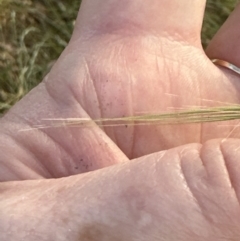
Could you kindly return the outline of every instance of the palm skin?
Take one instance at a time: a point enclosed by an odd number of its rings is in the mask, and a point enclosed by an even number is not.
[[[109,127],[102,129],[97,126],[88,127],[36,129],[26,132],[18,131],[44,123],[45,118],[96,118],[129,116],[144,112],[151,113],[191,106],[212,106],[239,102],[239,77],[226,70],[221,70],[212,64],[201,48],[200,34],[203,6],[203,1],[195,1],[192,8],[195,12],[196,19],[182,11],[187,6],[179,1],[153,0],[150,10],[143,1],[122,1],[108,0],[105,5],[98,1],[87,0],[83,3],[71,42],[45,80],[1,119],[1,131],[0,142],[1,146],[0,173],[2,193],[0,205],[4,209],[0,223],[1,240],[15,240],[20,237],[26,240],[68,240],[150,240],[154,241],[171,240],[220,240],[224,238],[233,240],[239,237],[239,140],[212,140],[205,143],[208,139],[228,137],[233,127],[228,123],[224,126],[213,124],[192,124],[184,125]],[[209,56],[214,58],[216,53],[210,49]],[[179,22],[184,16],[185,24]],[[237,130],[232,134],[238,138]],[[168,18],[171,14],[175,13],[174,18]],[[48,223],[53,224],[50,231]],[[136,14],[137,7],[141,14]]]
[[[231,103],[239,103],[239,78],[230,72],[221,71],[215,66],[211,62],[204,52],[201,45],[199,22],[184,26],[174,23],[164,25],[164,20],[161,20],[162,24],[156,32],[155,27],[155,21],[152,25],[145,23],[141,25],[139,20],[134,18],[128,19],[126,11],[131,13],[131,6],[124,8],[125,18],[121,16],[123,10],[118,8],[105,7],[103,11],[108,18],[100,16],[90,18],[92,12],[88,12],[88,22],[83,17],[86,3],[83,6],[83,14],[79,16],[79,21],[69,47],[59,63],[55,68],[55,72],[60,73],[61,82],[71,89],[78,102],[92,118],[102,118],[138,115],[142,113],[157,113],[181,108],[224,105]],[[202,143],[212,138],[226,138],[233,129],[233,123],[224,123],[224,127],[219,125],[219,123],[170,126],[147,126],[141,127],[137,126],[105,128],[106,132],[110,137],[130,159],[158,151],[167,149],[188,143],[195,142]],[[115,16],[119,20],[112,20],[111,15]],[[90,31],[86,26],[91,21]],[[72,74],[69,78],[69,69]],[[236,132],[232,136],[237,137]]]
[[[212,106],[222,106],[228,103],[239,103],[239,78],[233,74],[221,71],[211,63],[203,51],[200,44],[200,37],[195,43],[187,40],[179,41],[185,37],[178,35],[176,39],[170,34],[164,33],[164,36],[142,35],[133,34],[119,38],[117,34],[103,37],[95,36],[88,42],[83,44],[79,52],[74,51],[80,43],[76,41],[69,47],[72,54],[56,68],[60,71],[67,65],[67,69],[73,69],[74,76],[67,87],[72,89],[79,102],[92,118],[102,118],[138,115],[142,113],[160,113],[166,111],[172,111],[191,107]],[[233,128],[233,123],[224,123],[225,127],[219,126],[219,122],[212,124],[172,125],[129,126],[105,128],[106,132],[111,138],[129,158],[133,158],[185,144],[195,142],[202,143],[212,138],[226,138]],[[68,66],[69,58],[76,60],[75,66]],[[80,77],[77,70],[80,65],[85,78]],[[62,81],[66,83],[64,73]],[[93,104],[93,97],[96,98]]]

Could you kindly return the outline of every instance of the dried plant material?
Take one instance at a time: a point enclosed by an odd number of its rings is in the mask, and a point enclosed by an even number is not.
[[[214,122],[220,122],[240,119],[240,105],[234,105],[232,106],[215,107],[207,108],[203,108],[191,109],[179,111],[166,112],[154,114],[146,114],[142,115],[125,117],[117,118],[105,118],[97,119],[93,120],[89,118],[65,118],[44,119],[41,121],[45,124],[33,126],[33,128],[25,129],[20,131],[28,131],[36,129],[41,129],[65,127],[88,127],[97,125],[103,127],[135,126],[142,125],[169,125],[197,123]]]

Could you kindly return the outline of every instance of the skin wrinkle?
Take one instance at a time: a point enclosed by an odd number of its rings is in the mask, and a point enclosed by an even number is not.
[[[137,126],[133,126],[132,131],[132,136],[131,140],[132,138],[131,148],[131,152],[130,159],[132,159],[134,154],[133,154],[135,149],[135,145],[136,131]],[[129,85],[131,85],[131,89],[132,95],[130,95],[133,96],[133,91],[132,83]],[[133,110],[133,104],[132,105],[132,116],[134,111]],[[134,103],[135,102],[131,102],[133,103]],[[133,97],[132,98],[133,101]]]
[[[124,69],[123,71],[121,67],[119,67],[118,63],[122,61],[126,66],[126,62],[124,58],[119,60],[118,61],[118,56],[121,56],[121,53],[123,50],[124,45],[123,44],[119,44],[121,45],[117,48],[113,48],[110,52],[108,57],[108,61],[116,62],[117,63],[115,67],[116,69],[112,72],[117,75],[119,73],[123,73],[121,72],[126,71],[126,68],[122,68]],[[108,136],[111,136],[111,139],[115,142],[118,147],[119,145],[118,140],[115,133],[114,129],[107,129],[104,127],[106,133],[108,133]],[[108,82],[110,82],[113,80],[109,79],[109,76],[106,76],[106,71],[101,69],[100,74],[102,79],[103,77],[108,79]],[[108,99],[103,100],[108,104],[108,103],[112,103],[107,101]],[[121,105],[121,102],[119,102],[119,105]],[[106,85],[102,86],[105,87],[105,86]],[[119,83],[120,79],[118,82]],[[101,85],[100,88],[102,87]],[[124,67],[126,67],[125,65]],[[102,117],[104,117],[103,115]],[[121,89],[121,86],[120,87]]]
[[[71,91],[72,95],[68,95],[71,96],[71,103],[66,103],[70,100],[63,99],[62,101],[60,98],[56,99],[55,95],[54,95],[56,91],[52,88],[54,87],[50,85],[51,83],[48,79],[41,83],[46,91],[48,95],[53,101],[56,105],[57,107],[61,106],[61,111],[64,110],[63,106],[64,106],[68,107],[65,109],[69,109],[69,105],[71,107],[75,107],[72,104],[72,102],[74,99],[76,104],[77,102],[77,107],[81,106],[78,100],[77,99],[74,91]],[[71,55],[72,54],[68,54],[66,57],[69,55]],[[68,88],[71,90],[73,89]],[[66,81],[66,80],[67,79],[63,80]],[[59,97],[58,95],[57,97]]]
[[[240,198],[238,194],[237,195],[236,187],[233,180],[232,181],[231,173],[230,175],[231,171],[227,163],[227,160],[224,154],[222,143],[220,143],[219,148],[220,151],[223,158],[224,163],[226,170],[226,174],[228,175],[228,179],[232,189],[237,200],[240,207]]]
[[[177,61],[175,61],[175,65],[172,65],[170,69],[170,65],[167,64],[167,61],[164,60],[164,70],[167,74],[167,76],[171,76],[172,77],[168,79],[173,79],[178,77],[176,76],[180,76],[179,72],[182,67],[182,65]],[[175,86],[173,85],[175,85],[174,81],[169,81],[169,90],[166,90],[170,93],[174,93]],[[178,103],[179,100],[175,101],[177,100],[173,98],[173,101],[172,99],[171,104],[174,109],[175,109],[177,105],[178,106],[180,102]],[[172,73],[176,73],[174,74],[175,76],[172,75]]]
[[[222,167],[222,163],[223,162],[219,163],[220,167],[220,170],[212,170],[212,173],[211,170],[215,167],[211,166],[211,156],[207,157],[206,154],[202,154],[203,150],[204,151],[208,153],[209,149],[206,149],[206,143],[204,149],[202,145],[202,147],[200,151],[201,155],[201,160],[204,160],[208,163],[205,163],[205,169],[208,174],[206,178],[210,180],[206,180],[210,185],[209,190],[214,187],[216,186],[216,195],[220,195],[219,191],[223,192],[226,192],[226,196],[223,197],[223,200],[220,200],[209,197],[205,195],[204,200],[200,201],[204,204],[208,203],[214,207],[215,207],[217,212],[220,212],[220,216],[216,219],[215,215],[213,216],[212,217],[211,213],[207,212],[207,219],[211,225],[215,224],[214,225],[215,232],[218,233],[222,224],[225,227],[229,225],[229,223],[224,223],[223,222],[218,220],[226,219],[223,217],[225,217],[231,220],[231,216],[229,216],[229,211],[226,205],[228,205],[227,199],[226,198],[230,198],[231,203],[234,201],[233,205],[235,206],[235,200],[238,200],[232,197],[232,195],[228,193],[229,189],[231,192],[230,185],[226,186],[225,175],[226,173],[223,166]],[[217,178],[215,182],[211,182],[211,176],[217,176]],[[233,225],[232,224],[229,228],[230,232],[235,229]],[[215,148],[217,147],[212,147],[216,150],[219,150]],[[221,182],[220,182],[219,178],[221,178]],[[223,179],[225,183],[222,183]],[[204,164],[204,161],[201,162]],[[238,212],[237,210],[236,217]],[[214,164],[214,160],[212,160],[213,162]],[[224,203],[225,198],[226,199],[226,200]],[[231,236],[229,233],[229,237]],[[207,147],[209,146],[208,144]],[[238,202],[237,205],[239,204]]]
[[[179,64],[179,63],[178,62],[178,64]]]
[[[180,164],[182,175],[186,184],[186,185],[188,188],[189,192],[192,197],[192,198],[197,205],[198,209],[199,209],[199,213],[204,217],[208,224],[209,223],[210,225],[211,221],[208,216],[205,212],[199,201],[197,196],[196,196],[194,191],[191,186],[192,185],[189,185],[189,181],[192,182],[191,181],[190,179],[188,182],[188,179],[185,172],[182,164],[183,156],[183,155],[185,155],[189,152],[185,150],[184,150],[179,153],[180,159]],[[197,152],[200,160],[203,160],[202,159],[200,154],[202,150],[202,146],[201,146],[199,151],[196,150],[198,149],[195,149]],[[203,162],[201,161],[202,167],[204,167],[204,168],[206,172],[206,167],[205,167]],[[193,150],[189,150],[190,154],[192,151]],[[184,152],[184,154],[182,153]],[[192,161],[194,161],[193,159]]]
[[[200,123],[199,125],[198,123],[199,135],[199,143],[202,143],[203,141],[203,127],[204,123]],[[195,88],[197,91],[200,97],[203,96],[203,92],[201,86],[203,85],[199,84],[197,83],[199,82],[195,82],[193,83],[197,84],[196,88]],[[196,98],[197,103],[198,101],[200,102],[199,105],[200,107],[204,107],[204,105],[202,101],[202,98]],[[194,74],[197,74],[197,71],[193,68],[190,70],[189,71],[193,72],[192,76],[194,76]]]
[[[136,94],[134,84],[137,83],[138,80],[137,80],[135,75],[131,74],[132,75],[128,75],[130,80],[129,82],[131,95],[128,95],[130,101],[128,102],[132,105],[131,106],[129,109],[131,114],[130,114],[131,116],[136,115],[135,112],[136,107],[134,105],[136,102],[134,96],[135,92]],[[131,152],[130,157],[131,159],[135,157],[136,157],[135,150],[136,148],[137,150],[136,144],[135,146],[137,135],[137,129],[140,127],[138,126],[133,123],[127,126],[132,126],[132,134],[131,132],[132,137],[130,137],[131,145]],[[124,62],[124,66],[126,70],[127,73],[131,73],[131,68],[129,64],[127,64],[128,60],[126,55],[125,54]],[[135,63],[138,64],[139,60],[139,56],[137,53],[136,58],[135,55],[133,60],[130,56],[130,60],[131,59],[130,63],[135,67]],[[142,45],[142,41],[139,41],[140,45]],[[136,52],[138,52],[134,49],[134,55],[135,53]],[[141,37],[140,40],[142,40]],[[129,47],[128,44],[127,47]],[[131,50],[131,47],[130,48]],[[128,70],[130,71],[127,71]]]
[[[100,118],[104,118],[103,111],[103,106],[101,109],[101,104],[99,100],[99,95],[96,88],[96,84],[94,80],[92,79],[94,78],[91,78],[92,82],[92,84],[94,88],[98,101],[99,105],[99,109],[101,113],[100,116]],[[112,133],[111,131],[111,140],[113,140],[116,144],[118,147],[117,139],[115,135],[115,134],[114,130]],[[106,131],[106,127],[103,126],[104,133],[108,133]],[[89,72],[90,74],[90,71],[88,68]]]
[[[205,164],[203,161],[202,153],[203,149],[203,147],[202,145],[199,151],[199,158],[201,161],[201,163],[207,175],[208,177],[209,175],[209,174]],[[205,217],[209,224],[211,224],[212,220],[207,216],[209,215],[205,215],[204,209],[202,207],[201,209],[202,213],[204,217]],[[200,207],[200,202],[199,205]]]
[[[141,41],[143,44],[141,45],[145,47],[145,51],[148,50],[148,55],[153,55],[155,59],[159,57],[164,60],[177,61],[171,56],[172,57],[168,57],[169,53],[167,52],[166,54],[164,51],[165,48],[169,46],[176,46],[177,43],[170,39],[165,40],[162,36],[158,38],[159,37],[154,36],[154,35],[152,36],[148,34],[149,35],[140,35],[138,38],[134,37],[135,42],[137,40],[135,39],[140,39],[139,42]],[[155,46],[154,51],[153,53],[152,50],[151,46]],[[192,49],[194,47],[187,45],[185,46]],[[184,46],[180,45],[182,49],[184,48],[182,47]],[[182,63],[180,64],[185,64],[183,63]],[[198,50],[197,47],[196,49]],[[187,67],[189,68],[188,65]],[[151,42],[150,40],[151,38]],[[177,62],[179,62],[178,60]]]
[[[70,89],[72,93],[72,95],[74,97],[75,100],[79,104],[79,101],[74,90],[74,92],[72,88]],[[97,125],[95,126],[96,128],[100,128]],[[88,67],[88,64],[86,60],[86,65]],[[89,70],[89,74],[90,74],[90,70]],[[94,83],[94,81],[93,82]],[[94,87],[96,87],[94,86]],[[91,79],[92,79],[92,78]],[[95,92],[96,92],[96,91]],[[96,93],[97,94],[97,93]]]
[[[69,163],[71,159],[72,161],[72,159],[70,155],[66,149],[66,148],[62,146],[58,140],[57,142],[57,138],[54,138],[47,134],[43,129],[39,129],[39,130],[41,133],[46,135],[49,141],[50,140],[56,148],[57,149],[61,152],[59,153],[63,153],[67,155],[68,157],[68,161]],[[62,159],[60,159],[61,163],[62,164],[64,163]],[[63,165],[61,166],[63,167],[67,165]],[[58,167],[60,166],[59,164]],[[54,175],[53,176],[54,178]]]
[[[80,106],[81,106],[81,104],[78,97],[77,96],[75,91],[71,85],[69,85],[69,90],[70,88],[71,95],[74,99],[76,103]],[[87,74],[89,74],[89,79],[91,79],[92,80],[88,66],[87,62],[84,57],[85,68],[86,67]],[[95,92],[97,99],[97,103],[100,113],[100,118],[101,116],[101,110],[98,96],[96,90],[95,91]],[[89,114],[89,112],[88,114],[84,108],[84,111],[90,119],[91,117]],[[94,84],[93,83],[94,90],[95,88]]]
[[[190,186],[185,174],[184,171],[182,164],[183,155],[183,151],[185,152],[184,154],[186,154],[186,150],[183,150],[179,153],[178,152],[179,158],[179,167],[180,167],[179,169],[184,182],[184,186],[187,187],[187,191],[188,189],[190,196],[191,194],[192,199],[199,209],[200,213],[205,217],[205,215],[203,210],[199,202],[198,201],[198,200]],[[192,150],[189,151],[192,152]]]
[[[188,182],[184,173],[182,163],[182,157],[183,159],[182,152],[184,151],[186,153],[184,149],[183,151],[182,151],[178,153],[179,159],[179,172],[181,176],[184,183],[184,187],[186,187],[192,197],[192,200],[196,203],[199,208],[199,211],[200,209],[202,214],[202,211],[197,199],[194,195],[191,189],[188,184]]]
[[[233,183],[229,170],[226,159],[223,153],[221,143],[220,143],[217,149],[221,154],[221,160],[224,166],[224,173],[227,178],[228,182],[230,188],[233,189],[235,196],[236,194],[235,190],[233,184]]]
[[[11,140],[16,143],[23,148],[23,151],[24,149],[27,154],[29,151],[30,155],[34,158],[31,160],[39,160],[41,159],[37,158],[36,154],[35,154],[31,151],[26,148],[26,143],[25,145],[23,140],[23,143],[17,136],[16,134],[13,139],[13,137],[12,137],[10,133],[5,133],[5,134],[8,138],[9,136]],[[16,112],[14,112],[14,116],[16,116],[18,118],[23,120],[26,124],[27,127],[28,125],[31,129],[31,122],[27,120],[16,114]],[[40,162],[37,163],[40,164],[47,173],[47,175],[52,176],[52,172],[51,174],[47,167],[44,163],[40,161]],[[42,133],[46,136],[48,136],[44,133]],[[37,130],[38,132],[39,134],[39,129]],[[40,174],[36,172],[38,175]],[[3,131],[6,130],[5,128]],[[20,162],[22,161],[20,160],[19,160]],[[27,165],[26,162],[25,165]],[[13,114],[12,112],[11,114]],[[40,176],[42,176],[41,174]],[[4,135],[4,132],[3,133]]]
[[[189,48],[198,50],[197,51],[197,53],[203,53],[203,51],[199,51],[199,48],[190,45],[184,41],[180,43],[176,43],[176,40],[171,38],[167,38],[167,41],[163,36],[157,37],[156,35],[152,35],[152,36],[148,33],[144,35],[142,34],[134,35],[130,38],[130,40],[133,36],[135,41],[138,37],[141,40],[149,39],[150,38],[154,40],[156,40],[155,41],[151,41],[152,44],[147,44],[148,47],[155,43],[156,42],[158,47],[158,48],[162,48],[158,54],[158,51],[154,51],[154,53],[151,53],[151,51],[148,51],[148,55],[153,55],[156,57],[160,57],[162,60],[164,55],[164,60],[174,61],[175,62],[180,63],[179,60],[177,60],[171,57],[168,57],[169,53],[165,54],[163,50],[164,50],[163,46],[167,44],[171,46],[173,43],[173,46],[180,46],[182,50],[185,46],[187,48],[186,53],[185,55],[188,57]],[[105,38],[102,39],[110,38],[112,44],[112,41],[117,42],[123,42],[125,39],[127,43],[130,42],[129,37],[128,35],[121,36],[121,34],[117,35],[118,34],[111,34],[109,35],[114,37],[107,37],[109,36],[101,35]],[[193,69],[186,65],[185,66],[185,61],[181,61],[181,68],[184,65],[189,71],[193,71],[197,74],[198,74],[197,70]],[[96,35],[93,39],[94,43],[95,41]],[[99,37],[99,42],[101,42],[101,37]],[[119,38],[115,39],[116,35]],[[165,41],[161,41],[162,38]]]
[[[20,177],[14,172],[9,168],[5,162],[2,162],[1,165],[1,172],[5,174],[4,175],[8,176],[9,180],[20,180]],[[0,181],[1,183],[6,180],[3,179],[1,180]],[[5,166],[5,170],[4,168]]]
[[[181,176],[184,183],[181,184],[185,187],[187,187],[187,189],[186,188],[183,188],[184,193],[187,190],[188,190],[187,194],[188,192],[192,198],[193,197],[191,200],[196,200],[193,195],[191,194],[193,194],[189,188],[187,182],[185,178],[184,173],[182,169],[181,162],[182,157],[181,156],[181,152],[177,152],[176,155],[178,156],[178,160],[179,166],[178,170],[180,174],[180,176]],[[193,230],[189,229],[187,230],[190,231],[185,233],[185,234],[190,236],[191,238],[194,233],[195,236],[200,238],[199,234],[195,233],[195,232],[193,233]],[[158,161],[159,162],[160,162],[163,157],[164,159],[165,154],[169,152],[170,151],[165,151],[161,154],[163,155],[155,162],[155,167]],[[201,209],[200,206],[197,201],[193,202],[198,205],[197,206],[199,210],[200,215],[202,215]],[[204,237],[202,236],[201,236],[202,239]],[[194,207],[196,207],[195,204]],[[185,228],[187,228],[186,226]],[[191,236],[190,235],[191,233]]]
[[[34,166],[37,164],[35,163],[39,164],[35,167],[39,167],[38,168],[41,166],[46,173],[47,171],[47,176],[51,177],[52,175],[46,167],[42,162],[38,162],[39,158],[37,158],[37,155],[33,153],[34,152],[30,150],[26,147],[26,143],[21,140],[16,136],[14,136],[14,137],[9,134],[2,132],[2,135],[4,135],[8,138],[14,142],[12,143],[15,143],[23,149],[26,153],[30,153],[30,155],[32,158],[32,160],[36,160],[36,163],[35,161]],[[27,163],[24,164],[27,166]],[[36,172],[36,173],[40,174],[37,172]],[[33,170],[35,169],[34,167]],[[40,164],[40,166],[38,165]],[[40,176],[42,176],[41,174]]]
[[[170,60],[177,63],[177,67],[179,68],[177,68],[179,71],[179,77],[183,67],[184,69],[186,66],[188,73],[192,72],[196,74],[197,74],[197,70],[196,72],[195,68],[189,69],[189,67],[185,65],[182,65],[182,61],[181,63],[175,60],[171,59]],[[203,127],[201,127],[205,124],[203,123],[199,123],[201,124],[195,124],[195,126],[198,125],[199,127],[199,143],[202,143],[203,133]],[[202,86],[198,84],[198,88],[194,88],[199,91],[198,92],[199,96],[203,96],[201,90],[200,86]],[[200,101],[199,107],[204,106],[202,103],[201,98],[197,98],[195,99]],[[169,70],[168,68],[168,76],[172,76],[171,75],[172,70]],[[173,105],[173,106],[177,106],[179,102],[176,102],[178,103]],[[169,66],[166,61],[165,66]],[[175,71],[172,72],[177,73],[176,69]],[[175,83],[170,81],[169,83]],[[171,85],[170,88],[171,89],[172,89]],[[194,76],[194,74],[191,75]],[[195,84],[197,83],[195,82],[194,82]],[[178,101],[180,100],[179,98]]]
[[[156,60],[157,73],[159,77],[160,75],[161,77],[161,73],[162,71],[160,70],[159,57],[161,60],[164,60],[162,64],[162,67],[165,66],[163,67],[167,66],[165,60],[165,58],[163,59],[164,53],[163,48],[164,50],[163,45],[163,44],[158,45],[160,46],[160,54],[158,54],[158,53],[155,49],[155,53],[153,54],[151,53],[147,53],[150,55],[154,55]],[[161,84],[162,89],[163,88],[163,84]],[[170,80],[169,83],[167,84],[170,84]],[[171,87],[170,88],[171,90]]]
[[[219,167],[221,168],[220,170],[216,169],[217,170],[217,174],[219,174],[219,173],[225,177],[227,176],[227,183],[228,183],[227,187],[231,187],[231,183],[229,178],[229,174],[226,168],[225,161],[219,146],[220,144],[218,141],[217,146],[212,147],[211,152],[209,152],[209,149],[208,149],[211,144],[211,142],[206,142],[203,146],[202,150],[200,153],[200,157],[202,161],[203,159],[203,164],[206,168],[206,172],[209,179],[212,175],[212,172],[211,174],[212,169],[211,162],[214,162],[215,158],[213,155],[214,154],[218,154],[218,158]],[[219,180],[217,178],[217,182],[213,179],[212,184],[213,182],[213,185],[219,184],[218,183]],[[226,184],[226,181],[224,181],[224,184]],[[214,170],[215,172],[215,167]],[[210,157],[210,161],[209,159]],[[213,177],[215,177],[214,175]],[[216,176],[216,173],[215,174]],[[222,186],[222,183],[221,184]]]
[[[133,85],[133,78],[135,77],[131,76],[132,77],[130,81],[130,94],[131,92],[130,99],[131,107],[129,108],[131,111],[130,115],[133,116],[134,114],[134,108],[133,103],[135,103],[135,101],[133,95],[134,91],[132,90],[134,90]],[[136,126],[132,126],[131,128],[132,132],[132,136],[131,141],[132,139],[131,148],[130,147],[131,152],[129,158],[132,159],[133,157],[135,142],[136,134],[135,134],[136,132],[135,131],[137,127]],[[125,62],[124,60],[124,66],[126,70],[127,73],[128,67],[127,63],[126,58],[124,58]],[[130,71],[129,72],[130,74]]]
[[[200,138],[199,142],[200,141],[199,143],[202,143],[203,139],[203,129],[204,123],[200,123],[199,140]],[[202,85],[198,85],[198,89],[200,96],[203,96],[202,92],[203,93],[201,86]],[[204,106],[203,101],[202,102],[201,98],[199,98],[200,106]]]
[[[193,49],[198,53],[202,54],[204,53],[203,50],[199,50],[198,46],[194,46],[184,41],[179,43],[180,42],[176,42],[176,40],[172,38],[167,37],[169,38],[160,37],[155,40],[155,36],[151,36],[151,37],[154,41],[155,46],[158,46],[158,48],[161,48],[159,54],[158,52],[150,53],[149,54],[157,56],[163,58],[164,55],[164,59],[176,62],[181,63],[181,67],[183,65],[189,69],[189,71],[193,71],[195,70],[191,68],[185,64],[185,61],[181,61],[182,59],[182,57],[186,57],[187,61],[189,58],[189,57],[193,57],[188,53],[190,52],[189,49]],[[173,47],[177,49],[181,48],[182,51],[186,53],[185,54],[181,56],[180,62],[176,59],[172,57],[172,54],[169,58],[169,54],[168,50],[165,54],[164,50],[171,47],[171,46],[175,46]],[[144,39],[147,37],[143,36],[142,39]],[[177,58],[180,55],[176,55]],[[198,73],[196,70],[195,72],[198,74]],[[150,36],[146,36],[149,38]],[[182,50],[187,49],[184,51]]]
[[[103,112],[104,108],[102,107],[101,106],[100,98],[97,90],[95,81],[96,81],[92,76],[91,72],[89,68],[89,64],[87,62],[85,58],[84,60],[86,61],[87,73],[89,74],[92,84],[92,85],[94,88],[94,92],[95,92],[97,97],[98,103],[100,114],[100,118],[104,118]],[[113,130],[111,133],[111,138],[116,144],[118,147],[117,139],[115,135],[115,133]],[[113,50],[110,54],[110,59],[114,57],[115,56],[113,52]],[[103,129],[105,133],[107,133],[106,131],[106,127],[102,127],[101,129]],[[99,82],[100,80],[102,84],[102,82],[101,77],[100,79],[99,77]],[[109,79],[108,81],[110,81]]]
[[[161,35],[161,37],[165,37],[166,38],[172,42],[176,44],[177,42],[180,46],[181,44],[181,48],[185,47],[189,47],[189,46],[198,48],[201,47],[202,49],[201,41],[200,37],[195,35],[195,33],[192,40],[194,40],[195,41],[191,41],[191,45],[189,44],[190,42],[189,35],[187,40],[186,36],[184,39],[182,33],[179,33],[175,31],[173,33],[169,34],[170,33],[166,31],[166,36]]]
[[[94,89],[95,94],[97,99],[97,103],[98,109],[100,113],[100,118],[102,118],[103,117],[102,112],[101,104],[99,100],[99,96],[97,91],[96,88],[94,80],[92,77],[91,72],[89,68],[89,64],[87,62],[86,58],[83,58],[83,62],[86,72],[86,74],[88,78],[88,80],[91,80],[92,85]],[[77,96],[76,98],[75,93],[72,89],[72,91],[74,95],[76,100],[77,100]]]
[[[116,48],[114,49],[115,51],[111,51],[110,57],[111,55],[110,59],[114,60],[115,56],[121,56],[121,52],[123,51],[123,46],[125,45],[121,44],[120,47],[121,45],[120,49],[118,46],[116,55],[114,52],[116,51]],[[110,133],[112,134],[114,138],[113,139],[117,146],[119,147],[119,142],[117,138],[116,137],[116,133],[114,130]],[[117,70],[118,70],[118,68],[119,64],[118,66],[117,64],[116,69]],[[118,71],[115,71],[117,72],[118,72]],[[121,73],[121,70],[120,71]]]
[[[73,159],[73,158],[70,157],[74,155],[70,155],[68,151],[66,149],[56,138],[52,137],[45,132],[44,129],[39,129],[40,132],[44,134],[54,143],[56,147],[59,147],[56,149],[60,150],[60,152],[61,154],[64,150],[64,152],[68,157],[68,162],[69,164],[71,159],[72,164],[73,163],[75,163]],[[49,95],[54,101],[55,102],[58,104],[54,98],[55,97],[51,95],[51,92],[48,87],[47,89],[47,84],[45,81],[44,85],[46,90]],[[64,169],[68,170],[68,166],[70,165],[66,165],[67,163],[63,162],[62,158],[61,161],[61,163],[64,164],[66,164],[61,166],[65,167],[63,166],[67,167]],[[73,97],[75,97],[74,94]],[[75,166],[75,165],[76,164],[72,165]],[[79,104],[78,101],[77,103]],[[68,133],[69,135],[69,132]]]
[[[48,178],[53,177],[53,173],[50,172],[50,171],[44,163],[40,161],[39,163],[39,161],[35,163],[30,163],[34,165],[31,166],[27,163],[23,163],[23,161],[21,160],[19,160],[19,164],[20,163],[24,164],[25,167],[35,173],[42,178]],[[33,153],[34,152],[30,150],[32,149],[27,148],[26,142],[25,142],[21,140],[16,136],[14,136],[14,139],[12,136],[8,136],[15,144],[16,142],[16,146],[19,146],[29,157],[29,153],[32,160],[40,160],[37,156],[37,155]],[[41,174],[43,171],[43,175]],[[41,168],[40,169],[40,170],[37,169]],[[37,164],[39,165],[36,165]]]
[[[43,176],[39,175],[40,174],[36,172],[31,168],[25,164],[15,159],[13,159],[11,160],[16,161],[16,164],[15,165],[11,165],[15,168],[17,166],[19,170],[20,170],[24,169],[26,173],[24,174],[27,174],[29,179],[34,177],[34,179],[36,179],[40,180],[44,178]],[[23,175],[19,172],[15,173],[17,172],[12,171],[10,172],[13,177],[17,177],[17,180],[23,180]],[[11,168],[6,164],[8,163],[2,163],[0,164],[4,166],[8,169],[6,170],[11,170]],[[22,168],[19,167],[24,167]],[[5,172],[4,174],[6,174]]]
[[[55,141],[57,140],[46,133],[42,130],[39,131],[42,133],[42,134],[47,136],[48,140],[49,141],[53,143],[53,147],[54,145],[59,152],[60,150],[60,153],[64,153],[65,156],[65,153],[68,157],[68,161],[72,160],[71,159],[69,154],[62,146],[58,141]],[[63,164],[62,159],[60,160],[61,162],[61,164]],[[52,175],[52,177],[57,177],[54,175]],[[66,166],[67,165],[62,165],[62,167]],[[60,162],[58,166],[59,168],[60,164]],[[45,165],[47,166],[47,162]],[[59,175],[56,173],[55,173],[55,174]],[[41,162],[42,164],[42,161]]]
[[[54,90],[53,91],[50,85],[50,82],[48,81],[49,77],[46,79],[44,79],[42,83],[40,83],[46,91],[48,95],[53,101],[53,102],[57,104],[57,106],[60,106],[63,102],[57,97],[60,97],[57,95],[56,97],[54,93],[55,93]],[[58,98],[59,99],[57,100],[54,98]]]
[[[31,129],[33,125],[34,127],[34,123],[24,118],[16,112],[12,112],[10,113],[18,118],[18,119],[23,120],[24,123],[26,123],[30,130]],[[17,135],[15,135],[14,138],[16,138],[15,142],[18,141],[18,144],[23,147],[23,148],[26,152],[29,151],[33,157],[38,157],[31,151],[26,149],[26,143],[25,146],[23,145],[24,141],[23,142],[18,139]],[[37,163],[40,163],[43,168],[44,168],[48,175],[51,175],[49,176],[54,177],[53,173],[51,173],[47,167],[47,164],[43,164],[45,163],[38,158],[35,159],[41,161]],[[46,136],[48,140],[50,140],[50,136],[44,131],[42,131],[44,130],[40,128],[38,129],[34,129],[39,133],[35,135],[37,136],[42,134],[45,138]],[[10,134],[9,133],[9,137],[14,141],[13,136],[12,138]],[[52,138],[52,142],[54,146],[55,144],[55,142]],[[64,153],[68,155],[69,158],[71,156],[66,152]],[[58,149],[61,150],[61,148]],[[33,160],[35,160],[34,158]]]

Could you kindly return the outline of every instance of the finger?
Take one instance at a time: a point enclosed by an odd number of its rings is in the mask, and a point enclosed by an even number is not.
[[[187,0],[153,0],[149,1],[135,0],[130,1],[128,0],[121,1],[117,0],[83,0],[78,19],[76,29],[77,35],[80,33],[87,35],[98,34],[131,34],[135,35],[136,33],[141,34],[150,33],[154,35],[161,35],[164,33],[171,33],[173,37],[190,38],[200,38],[200,34],[206,1],[204,0],[197,0],[193,1]]]
[[[129,160],[124,154],[102,130],[96,125],[85,127],[78,125],[74,127],[69,127],[60,122],[55,122],[54,119],[58,118],[65,119],[73,117],[90,119],[88,115],[74,97],[68,85],[54,82],[55,76],[50,73],[49,82],[46,81],[35,88],[9,111],[1,120],[0,131],[0,145],[1,149],[0,162],[0,181],[26,180],[31,179],[63,177],[96,170],[123,161]],[[43,121],[50,118],[53,121]],[[39,128],[39,124],[43,126],[43,128]],[[93,94],[91,99],[95,100]]]
[[[166,240],[203,241],[222,240],[239,240],[240,233],[239,228],[239,217],[240,213],[239,204],[239,171],[240,141],[235,139],[224,142],[220,140],[213,140],[202,145],[192,144],[145,156],[132,161],[117,165],[84,175],[79,175],[61,179],[7,183],[1,185],[0,205],[1,209],[0,235],[3,240],[19,240],[18,237],[26,237],[25,241],[36,240],[96,240],[100,241],[111,240],[131,240],[136,241],[149,240],[153,241]],[[51,229],[48,228],[51,222]]]
[[[210,43],[206,51],[207,55],[212,59],[216,59],[215,58],[224,60],[229,62],[239,67],[240,67],[240,47],[239,43],[240,37],[240,30],[239,26],[240,18],[240,4],[239,4],[229,18],[214,37]]]

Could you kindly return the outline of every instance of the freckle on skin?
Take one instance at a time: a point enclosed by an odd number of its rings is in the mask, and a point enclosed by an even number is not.
[[[67,218],[63,218],[62,221],[64,224],[65,225],[67,225],[69,223],[69,219]]]
[[[109,226],[105,225],[98,223],[100,224],[93,224],[83,228],[79,234],[79,236],[77,240],[82,241],[124,241],[128,240],[130,241],[129,237],[125,237],[126,235],[121,232],[117,231],[118,229],[118,227],[116,227],[116,230],[112,230]]]

